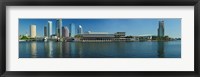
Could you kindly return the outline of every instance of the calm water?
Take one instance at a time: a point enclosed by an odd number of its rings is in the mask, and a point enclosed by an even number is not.
[[[46,42],[27,42],[23,41],[25,42],[19,42],[19,58],[181,58],[181,41],[177,41],[161,42],[89,42],[85,43],[77,42],[56,42],[52,41]]]

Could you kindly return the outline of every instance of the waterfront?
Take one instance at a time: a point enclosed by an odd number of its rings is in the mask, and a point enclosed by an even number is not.
[[[181,58],[181,42],[180,40],[175,40],[177,41],[155,42],[157,41],[152,42],[148,41],[142,42],[63,42],[49,41],[43,42],[45,41],[20,41],[19,44],[19,58]]]

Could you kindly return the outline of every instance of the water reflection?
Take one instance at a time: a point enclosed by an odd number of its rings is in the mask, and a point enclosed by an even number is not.
[[[48,41],[50,42],[45,42],[44,45],[44,50],[47,55],[45,56],[51,58],[53,57],[60,58],[64,57],[69,56],[70,51],[69,53],[70,49],[69,51],[69,43],[62,42],[58,42]]]
[[[62,42],[49,41],[45,42],[20,42],[20,47],[19,57],[22,58],[166,58],[170,57],[175,58],[180,58],[181,52],[181,45],[180,41],[176,42],[95,42],[86,42],[82,43],[78,42]]]
[[[62,42],[58,42],[56,46],[56,52],[55,56],[59,57],[63,57],[62,54]]]
[[[70,56],[73,57],[77,57],[77,51],[76,53],[75,43],[70,43],[70,54],[71,52]]]
[[[53,58],[53,46],[51,41],[47,42],[47,53],[48,55],[47,56],[51,58],[52,56]]]
[[[165,49],[164,44],[166,43],[162,42],[157,42],[158,44],[157,53],[158,51],[158,57],[160,58],[164,58],[164,47]]]
[[[63,52],[63,56],[66,57],[70,57],[70,53],[71,55],[70,51],[69,47],[70,49],[69,42],[65,42],[64,44],[63,42],[63,50],[64,48]]]
[[[82,44],[81,43],[77,43],[78,48],[79,46],[78,51],[78,56],[81,57],[79,58],[84,57],[83,52],[82,53],[83,49]]]
[[[25,43],[25,52],[29,52],[29,44],[27,43]]]
[[[37,56],[37,49],[36,42],[33,42],[29,45],[31,45],[31,56],[32,58],[36,58]]]

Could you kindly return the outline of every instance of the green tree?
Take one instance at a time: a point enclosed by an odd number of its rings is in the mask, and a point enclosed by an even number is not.
[[[127,36],[124,38],[133,38],[133,36]]]
[[[19,39],[24,40],[30,39],[26,36],[23,36]]]
[[[75,35],[75,38],[82,38],[84,36],[80,35]]]

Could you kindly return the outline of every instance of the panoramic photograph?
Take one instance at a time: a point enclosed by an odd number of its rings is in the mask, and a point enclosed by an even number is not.
[[[19,18],[18,30],[19,50],[19,58],[181,58],[181,18],[94,18],[83,18],[77,19],[73,18],[51,18],[53,19],[48,18],[44,19],[45,18]]]

